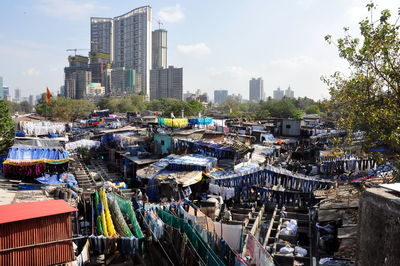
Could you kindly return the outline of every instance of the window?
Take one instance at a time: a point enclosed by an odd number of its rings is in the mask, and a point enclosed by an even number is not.
[[[287,126],[286,124],[286,128],[289,129],[291,128],[291,125],[288,124]]]
[[[164,147],[165,144],[164,140],[161,140],[161,145],[163,145]]]

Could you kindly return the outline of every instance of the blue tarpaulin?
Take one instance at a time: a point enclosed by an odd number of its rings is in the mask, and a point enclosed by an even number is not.
[[[12,146],[9,150],[5,164],[22,163],[26,162],[28,163],[32,161],[42,161],[46,163],[62,163],[68,161],[69,156],[67,151],[60,147],[54,148],[33,147],[17,146]]]

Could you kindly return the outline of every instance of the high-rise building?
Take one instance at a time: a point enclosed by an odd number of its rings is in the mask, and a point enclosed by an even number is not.
[[[65,92],[64,96],[70,98],[81,99],[86,97],[86,88],[92,79],[91,74],[88,63],[90,58],[83,56],[78,55],[74,56],[68,56],[69,63],[69,67],[64,67],[65,77],[64,92]]]
[[[93,17],[90,19],[91,25],[91,52],[97,52],[104,53],[110,55],[112,52],[112,18],[103,18]]]
[[[29,95],[29,104],[34,105],[35,104],[34,99],[34,95],[30,94],[32,95]]]
[[[0,76],[0,89],[1,87],[0,92],[0,99],[5,99],[5,98],[3,94],[3,77]]]
[[[214,93],[214,103],[219,104],[224,103],[227,99],[228,95],[228,91],[226,90],[215,90]]]
[[[263,82],[262,78],[257,78],[259,79],[252,78],[249,82],[249,100],[254,102],[258,102],[262,100],[264,100],[264,93]]]
[[[289,85],[288,89],[285,90],[285,97],[288,98],[294,98],[294,91],[292,90],[291,89]]]
[[[163,98],[174,98],[182,100],[183,96],[183,68],[177,68],[170,66],[167,68],[152,69],[150,72],[150,100],[153,100]]]
[[[152,10],[150,6],[144,6],[132,10],[118,17],[110,18],[91,18],[91,46],[92,52],[96,51],[108,54],[111,54],[111,60],[114,66],[118,68],[134,69],[140,76],[140,87],[145,94],[149,96],[150,70],[152,62],[151,54],[152,22]]]
[[[111,83],[110,81],[111,87],[110,94],[113,95],[120,95],[127,94],[138,93],[141,91],[140,84],[141,86],[140,74],[135,71],[134,69],[118,68],[113,68],[111,71]]]
[[[10,100],[11,96],[9,87],[8,86],[4,86],[2,87],[3,95],[3,99],[11,101]]]
[[[106,77],[107,69],[111,67],[111,63],[110,54],[105,53],[101,52],[95,52],[92,50],[89,54],[90,61],[89,66],[89,70],[91,71],[92,75],[92,82],[95,83],[99,83],[104,87],[106,87]]]
[[[279,88],[281,87],[278,87],[276,91],[275,89],[273,92],[273,99],[277,100],[281,100],[284,96],[284,91]]]
[[[167,68],[167,31],[163,29],[159,29],[152,32],[152,69],[163,68]]]
[[[21,100],[21,90],[18,88],[16,88],[14,93],[15,93],[14,101],[16,102],[20,102]]]

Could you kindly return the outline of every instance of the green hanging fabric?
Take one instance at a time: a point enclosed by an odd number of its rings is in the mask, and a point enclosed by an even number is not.
[[[136,238],[143,238],[144,236],[141,229],[139,224],[136,218],[136,216],[133,209],[131,201],[123,198],[120,196],[112,192],[112,196],[115,198],[118,205],[123,215],[128,216],[130,220],[133,227],[133,232]]]

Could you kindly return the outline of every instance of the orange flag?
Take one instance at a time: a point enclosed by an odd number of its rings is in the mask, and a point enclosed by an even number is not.
[[[51,99],[52,95],[49,89],[48,88],[47,86],[46,91],[46,96],[45,100],[47,104],[51,104]]]

